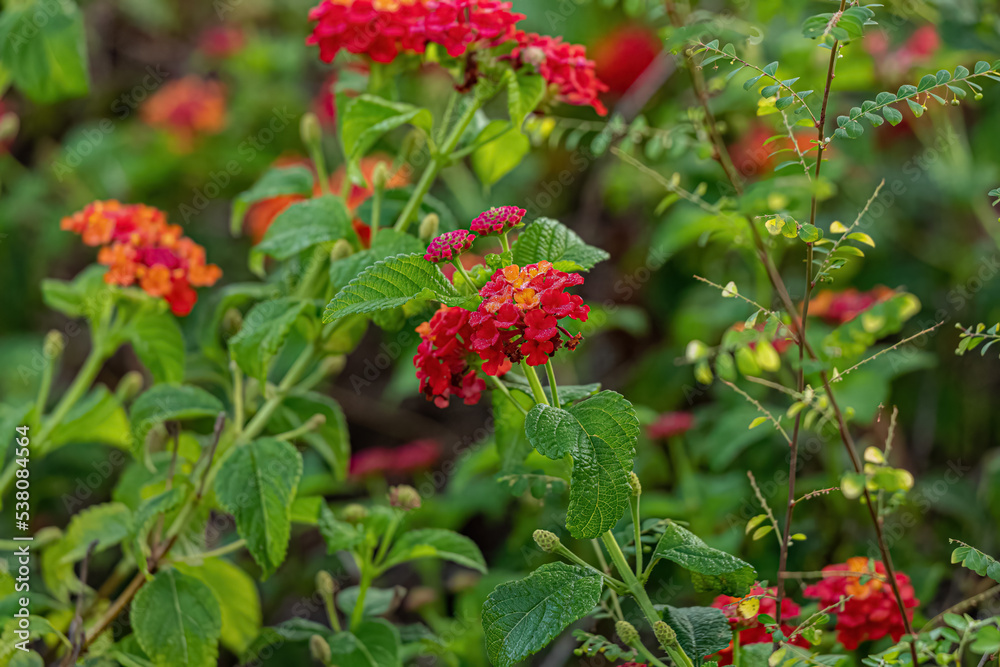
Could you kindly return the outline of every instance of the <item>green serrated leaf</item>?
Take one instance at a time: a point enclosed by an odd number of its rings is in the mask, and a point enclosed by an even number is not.
[[[987,576],[1000,584],[1000,562],[988,555],[968,545],[962,545],[954,550],[951,557],[951,562],[955,564],[961,564],[962,566],[974,571],[981,576]]]
[[[201,581],[212,591],[219,605],[221,614],[221,644],[237,655],[243,653],[260,632],[262,621],[261,601],[255,581],[243,569],[231,562],[217,558],[207,558],[197,565],[178,563],[174,565],[180,572]]]
[[[732,639],[732,633],[728,620],[721,610],[713,607],[698,607],[678,608],[668,605],[664,611],[663,620],[675,630],[678,642],[686,655],[698,666],[705,658],[728,647]]]
[[[611,256],[603,250],[586,244],[577,234],[564,225],[555,220],[547,218],[539,218],[527,226],[521,233],[512,247],[514,263],[523,266],[544,260],[552,262],[557,269],[565,271],[581,271],[588,270],[598,263],[606,260]]]
[[[399,255],[377,262],[363,272],[340,291],[329,303],[323,317],[324,322],[354,314],[369,313],[401,306],[414,299],[435,299],[450,305],[458,305],[465,300],[436,266],[418,254]]]
[[[638,437],[638,422],[631,404],[615,392],[605,391],[566,410],[541,404],[535,406],[525,419],[525,430],[532,445],[542,454],[553,459],[560,459],[569,453],[574,462],[568,512],[566,522],[571,534],[578,538],[595,538],[612,528],[627,508],[630,493],[629,474],[632,469],[635,443]]]
[[[340,196],[327,195],[291,204],[275,218],[255,250],[283,261],[319,243],[333,241],[347,237],[351,229],[351,216]]]
[[[707,545],[699,538],[689,531],[675,523],[669,522],[666,530],[653,552],[652,560],[663,559],[669,560],[691,571],[696,591],[719,591],[727,595],[741,597],[748,593],[756,578],[756,572],[752,566],[736,557]]]
[[[135,596],[130,612],[132,626],[141,647],[157,667],[209,667],[216,664],[218,656],[218,643],[222,628],[221,611],[212,590],[202,581],[171,568],[158,572],[153,580],[142,587]]]
[[[379,138],[388,132],[403,125],[410,124],[430,134],[434,122],[430,110],[403,103],[395,102],[373,95],[363,94],[353,98],[338,96],[341,144],[348,163],[348,172],[353,182],[357,183],[364,180],[357,166],[358,160],[372,148]]]
[[[529,138],[524,134],[513,129],[510,122],[502,120],[494,120],[489,123],[477,137],[476,142],[482,144],[472,153],[471,160],[474,171],[482,184],[488,187],[493,185],[519,165],[530,151],[531,146]]]
[[[510,667],[545,647],[569,625],[590,613],[599,602],[603,584],[601,576],[584,568],[563,563],[549,563],[542,566],[522,580],[502,584],[492,591],[482,608],[482,623],[486,638],[487,654],[495,667]]]
[[[269,438],[263,438],[231,450],[221,465],[215,483],[216,494],[221,505],[234,516],[239,534],[246,540],[248,550],[262,569],[262,578],[268,578],[285,559],[291,530],[291,507],[302,472],[302,457],[292,444]]]
[[[139,359],[157,382],[168,383],[181,383],[184,378],[185,351],[183,335],[176,319],[165,313],[139,315],[125,330],[125,334]]]

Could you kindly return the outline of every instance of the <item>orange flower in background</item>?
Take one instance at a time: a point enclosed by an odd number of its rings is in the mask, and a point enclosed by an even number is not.
[[[831,324],[843,324],[853,319],[858,315],[875,305],[890,298],[896,294],[896,290],[883,286],[878,286],[864,293],[852,288],[839,292],[834,292],[830,290],[821,291],[811,300],[809,308],[809,315],[820,317]]]
[[[259,243],[275,218],[293,203],[307,199],[304,195],[281,195],[276,197],[258,201],[248,208],[245,218],[245,228],[253,243]],[[374,172],[378,164],[392,165],[392,157],[376,154],[360,159],[360,169],[365,181],[365,185],[352,184],[346,202],[348,209],[352,213],[373,195],[372,185]],[[408,172],[401,168],[392,173],[386,185],[387,189],[401,188],[408,184]],[[341,193],[346,175],[344,167],[339,167],[329,179],[330,191],[336,194]],[[275,162],[273,166],[278,167],[297,165],[307,166],[316,173],[311,162],[303,158],[284,158]],[[361,220],[355,218],[353,222],[354,227],[364,246],[368,247],[370,230]],[[318,197],[321,193],[319,181],[314,179],[313,197]]]
[[[174,136],[182,150],[189,151],[196,137],[221,131],[225,125],[226,102],[223,85],[217,81],[207,80],[192,75],[167,83],[146,102],[141,111],[142,118],[149,125],[167,130]]]
[[[166,300],[175,314],[181,316],[187,315],[197,300],[197,295],[193,287],[211,286],[221,277],[221,270],[215,264],[206,264],[205,249],[184,235],[179,225],[169,225],[163,211],[141,204],[123,204],[114,200],[94,202],[61,221],[61,228],[80,235],[86,246],[99,246],[98,263],[109,267],[104,279],[109,284],[121,286],[137,285],[149,294]]]

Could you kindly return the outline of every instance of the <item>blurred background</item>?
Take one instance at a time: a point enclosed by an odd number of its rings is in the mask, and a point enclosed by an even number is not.
[[[39,285],[44,277],[70,278],[94,261],[94,252],[58,226],[60,219],[96,199],[142,202],[162,209],[223,268],[225,283],[252,280],[246,259],[255,234],[252,208],[237,239],[228,232],[232,201],[274,163],[303,158],[297,120],[308,110],[316,112],[327,130],[327,158],[337,165],[335,91],[351,91],[358,73],[349,66],[325,66],[304,42],[310,29],[307,0],[86,0],[37,2],[54,40],[86,42],[87,76],[72,72],[72,54],[53,52],[54,74],[10,88],[0,102],[0,399],[7,403],[35,394],[43,334],[68,323],[43,305]],[[1000,363],[995,354],[956,356],[957,323],[1000,322],[1000,224],[987,191],[1000,185],[1000,88],[986,84],[983,97],[868,131],[860,140],[834,143],[826,173],[832,187],[819,223],[851,222],[883,178],[886,184],[861,228],[878,242],[863,262],[851,262],[817,297],[818,330],[828,330],[868,306],[883,287],[917,295],[922,305],[900,338],[945,320],[938,330],[869,365],[842,383],[843,402],[855,409],[859,446],[883,442],[892,405],[900,409],[893,464],[913,472],[917,485],[886,527],[898,569],[912,577],[921,606],[916,624],[979,590],[980,578],[948,565],[949,538],[961,539],[988,553],[1000,554]],[[594,309],[580,350],[562,357],[558,371],[568,384],[595,382],[623,393],[639,407],[645,426],[636,465],[644,483],[643,514],[683,520],[713,545],[741,555],[773,582],[778,557],[772,541],[744,538],[745,521],[761,512],[746,475],[751,470],[772,507],[784,505],[787,450],[768,428],[748,430],[756,409],[724,386],[700,384],[684,353],[692,339],[712,346],[752,312],[692,276],[757,288],[751,297],[767,305],[771,297],[753,257],[695,206],[662,206],[663,186],[609,152],[605,122],[588,109],[561,106],[529,122],[535,147],[525,161],[486,192],[463,164],[449,169],[433,194],[453,216],[443,224],[463,224],[490,205],[514,204],[565,222],[590,244],[608,249],[612,260],[594,268],[579,291]],[[534,529],[560,527],[565,495],[516,473],[500,473],[488,403],[439,409],[418,394],[409,348],[399,335],[372,327],[329,393],[344,406],[354,453],[349,481],[323,490],[335,501],[379,496],[391,483],[413,483],[425,499],[413,522],[457,529],[478,541],[491,568],[485,579],[429,564],[393,576],[409,591],[393,614],[403,622],[422,619],[450,643],[440,664],[486,665],[477,613],[487,591],[544,561],[529,537]],[[645,0],[514,0],[528,29],[585,44],[610,92],[604,97],[630,153],[666,177],[679,171],[692,186],[705,181],[709,200],[725,194],[721,171],[710,156],[687,75],[661,47],[669,24],[658,3]],[[1000,14],[994,0],[887,0],[867,38],[848,46],[838,68],[831,115],[941,68],[995,59],[1000,51]],[[774,61],[821,89],[827,53],[801,35],[801,21],[830,3],[699,2],[749,61]],[[706,71],[731,158],[749,183],[764,183],[780,195],[780,157],[764,141],[781,129],[780,117],[759,113],[757,96]],[[790,570],[809,571],[875,551],[865,509],[833,492],[798,510],[796,530],[809,536],[805,547],[791,550]],[[343,570],[313,530],[302,529],[286,565],[261,587],[265,625],[300,615],[317,569]],[[109,456],[106,446],[83,444],[45,458],[35,478],[49,504],[36,509],[36,525],[64,526],[74,511],[55,500]],[[803,491],[836,486],[848,462],[838,442],[808,440],[799,485]],[[439,110],[450,82],[431,68],[403,86],[405,99]],[[664,567],[654,603],[710,603],[694,593],[684,575]],[[113,358],[98,380],[111,386],[140,364],[127,348]],[[66,383],[87,352],[86,334],[70,338],[59,382]],[[802,298],[801,256],[789,251],[780,260],[794,297]],[[556,644],[536,664],[580,664],[571,641]],[[788,407],[779,394],[742,382],[745,389],[780,414]],[[300,648],[289,646],[271,664],[304,659]],[[86,502],[107,500],[114,476]],[[791,385],[792,371],[785,363],[775,377]],[[330,484],[307,469],[303,484]],[[187,321],[212,313],[201,301]],[[802,603],[801,587],[792,581],[790,595]]]

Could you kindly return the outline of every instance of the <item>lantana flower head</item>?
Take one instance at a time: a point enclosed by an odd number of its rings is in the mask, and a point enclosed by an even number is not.
[[[469,228],[478,235],[498,235],[503,234],[521,225],[527,210],[514,206],[493,207],[482,213],[473,220]]]
[[[496,377],[508,371],[511,363],[525,360],[530,366],[544,365],[553,353],[563,345],[573,350],[581,339],[580,335],[573,336],[559,325],[559,320],[568,317],[586,322],[590,308],[583,304],[581,297],[567,293],[565,289],[583,283],[583,277],[575,273],[568,273],[556,270],[550,262],[543,261],[522,268],[513,264],[498,270],[479,293],[484,299],[470,319],[474,334],[470,347],[478,353],[483,361],[483,371]]]
[[[79,234],[86,245],[99,246],[98,263],[110,267],[104,277],[107,283],[120,286],[138,285],[152,296],[165,298],[176,315],[187,315],[198,298],[193,287],[210,286],[222,276],[218,266],[206,263],[205,249],[183,234],[181,228],[167,223],[166,216],[162,211],[142,204],[126,205],[114,200],[94,202],[61,221],[61,228]]]
[[[221,83],[211,80],[205,80],[193,75],[169,82],[148,99],[141,109],[142,118],[149,125],[165,129],[175,136],[182,150],[189,150],[195,138],[200,135],[217,133],[224,128],[226,107],[224,88]]]
[[[770,643],[774,640],[765,627],[758,619],[759,614],[766,614],[774,618],[777,610],[776,589],[756,586],[743,598],[721,595],[715,598],[711,606],[720,609],[729,621],[731,630],[738,633],[741,647],[749,644]],[[781,628],[786,637],[793,632],[794,626],[783,622],[796,618],[800,613],[800,606],[787,597],[782,600],[782,623]],[[712,656],[722,666],[733,664],[733,642],[727,648]],[[797,636],[791,643],[798,646],[806,647],[810,644],[801,636]],[[748,613],[741,602],[758,602],[756,609]]]
[[[843,597],[852,596],[833,612],[836,616],[837,639],[847,650],[854,650],[862,641],[879,639],[889,634],[896,642],[907,632],[891,585],[886,579],[886,569],[882,562],[874,562],[874,574],[869,566],[869,560],[864,557],[848,558],[846,563],[827,566],[822,571],[828,575],[815,584],[804,589],[806,597],[818,598],[822,607],[834,605]],[[907,617],[912,619],[912,609],[919,604],[908,576],[901,573],[896,573],[896,582],[907,611]],[[836,576],[840,572],[846,572],[844,576]]]
[[[568,104],[586,106],[592,106],[599,115],[607,115],[607,109],[599,98],[600,93],[607,91],[607,87],[596,75],[594,62],[586,58],[586,50],[584,46],[565,42],[561,38],[521,32],[515,36],[517,44],[510,55],[517,63],[533,65],[553,90],[557,99]]]
[[[462,308],[442,306],[429,321],[418,326],[416,330],[421,339],[414,361],[421,391],[439,407],[447,407],[452,395],[462,398],[465,404],[470,405],[478,402],[485,387],[485,381],[478,377],[469,362],[475,355],[469,346],[472,336],[470,320],[473,313]]]
[[[465,230],[457,230],[439,235],[433,239],[428,246],[427,251],[424,257],[428,262],[439,263],[455,260],[462,254],[470,249],[477,235]]]

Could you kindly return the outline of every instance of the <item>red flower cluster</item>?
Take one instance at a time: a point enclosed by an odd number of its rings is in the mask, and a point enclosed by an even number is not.
[[[525,16],[511,12],[511,3],[497,0],[324,0],[309,13],[309,20],[318,22],[306,43],[319,46],[321,60],[331,62],[341,50],[367,55],[377,62],[387,63],[393,61],[400,52],[423,54],[428,43],[438,43],[453,57],[462,55],[474,44],[489,44],[513,37],[514,25]]]
[[[477,236],[465,230],[455,230],[438,236],[431,241],[427,249],[424,259],[434,263],[440,263],[457,259],[459,255],[469,250]]]
[[[739,604],[744,599],[762,595],[775,596],[776,588],[763,589],[755,586],[745,598],[739,598],[721,595],[714,600],[711,606],[720,609],[728,619],[732,630],[738,632],[741,645],[768,643],[773,641],[765,626],[756,619],[759,614],[765,614],[775,617],[778,605],[773,597],[759,597],[759,609],[749,618],[740,613]],[[789,620],[799,616],[800,606],[786,597],[782,602],[782,620]],[[731,641],[730,646],[713,656],[721,666],[732,664],[733,646]],[[795,645],[805,647],[809,646],[808,641],[799,635],[791,643]],[[793,626],[783,623],[781,629],[788,636],[794,630]]]
[[[482,368],[489,375],[498,376],[507,372],[512,362],[526,360],[529,365],[536,366],[545,364],[551,355],[565,343],[570,350],[574,349],[581,339],[581,335],[571,336],[557,321],[567,316],[582,321],[587,321],[589,309],[579,296],[566,293],[566,288],[584,283],[580,274],[557,271],[547,260],[522,268],[514,264],[498,270],[480,292],[484,300],[470,319],[473,331],[470,347],[478,353],[484,362]]]
[[[472,221],[470,227],[473,232],[480,235],[498,235],[503,234],[521,225],[527,210],[512,206],[505,206],[501,207],[495,207],[481,214]]]
[[[594,61],[587,60],[585,46],[563,42],[561,37],[553,37],[521,32],[516,35],[517,45],[513,50],[511,55],[517,62],[535,66],[540,74],[555,91],[557,99],[569,104],[587,106],[592,106],[599,115],[607,115],[607,109],[599,99],[599,94],[607,90],[607,86],[597,78]]]
[[[142,118],[149,125],[166,129],[174,135],[183,150],[189,150],[197,135],[217,133],[224,128],[226,104],[223,85],[216,81],[204,80],[196,76],[189,76],[167,83],[146,102],[141,111]]]
[[[688,412],[668,412],[660,415],[647,429],[648,436],[652,439],[667,439],[676,435],[680,435],[692,428],[694,424],[694,415]]]
[[[470,405],[477,403],[485,386],[485,381],[476,376],[476,372],[468,363],[471,352],[469,346],[473,333],[470,324],[472,313],[462,308],[442,306],[429,321],[418,326],[416,330],[422,339],[414,359],[417,377],[420,382],[420,390],[439,407],[448,407],[451,394],[462,398],[465,404]]]
[[[349,473],[352,477],[364,477],[370,475],[403,474],[430,467],[441,457],[441,446],[436,440],[420,439],[395,448],[375,447],[362,450],[351,455]]]
[[[876,640],[890,634],[895,642],[905,633],[905,627],[891,585],[885,579],[886,569],[880,561],[875,563],[875,575],[881,575],[881,579],[871,576],[868,559],[863,557],[848,558],[846,563],[828,566],[822,569],[826,573],[849,572],[854,574],[846,576],[829,576],[804,590],[805,596],[818,598],[822,607],[833,605],[846,596],[852,596],[839,611],[834,611],[837,617],[837,640],[848,650],[855,650],[861,641]],[[912,609],[919,604],[908,576],[897,572],[896,578],[907,612],[908,618],[912,619]],[[860,573],[869,573],[870,579],[863,584]]]
[[[206,263],[204,248],[183,235],[180,226],[167,224],[166,215],[160,210],[142,204],[124,205],[114,200],[93,202],[80,211],[61,220],[61,228],[79,234],[86,245],[100,247],[98,262],[109,267],[104,281],[114,285],[128,286],[138,283],[140,287],[152,296],[165,298],[175,314],[182,316],[189,313],[198,298],[192,286],[211,286],[222,276],[218,266]]]
[[[817,294],[810,304],[809,314],[820,317],[831,324],[843,324],[853,319],[858,315],[880,302],[884,301],[896,294],[896,290],[883,286],[878,286],[868,292],[860,292],[853,288],[840,292],[825,290]]]

